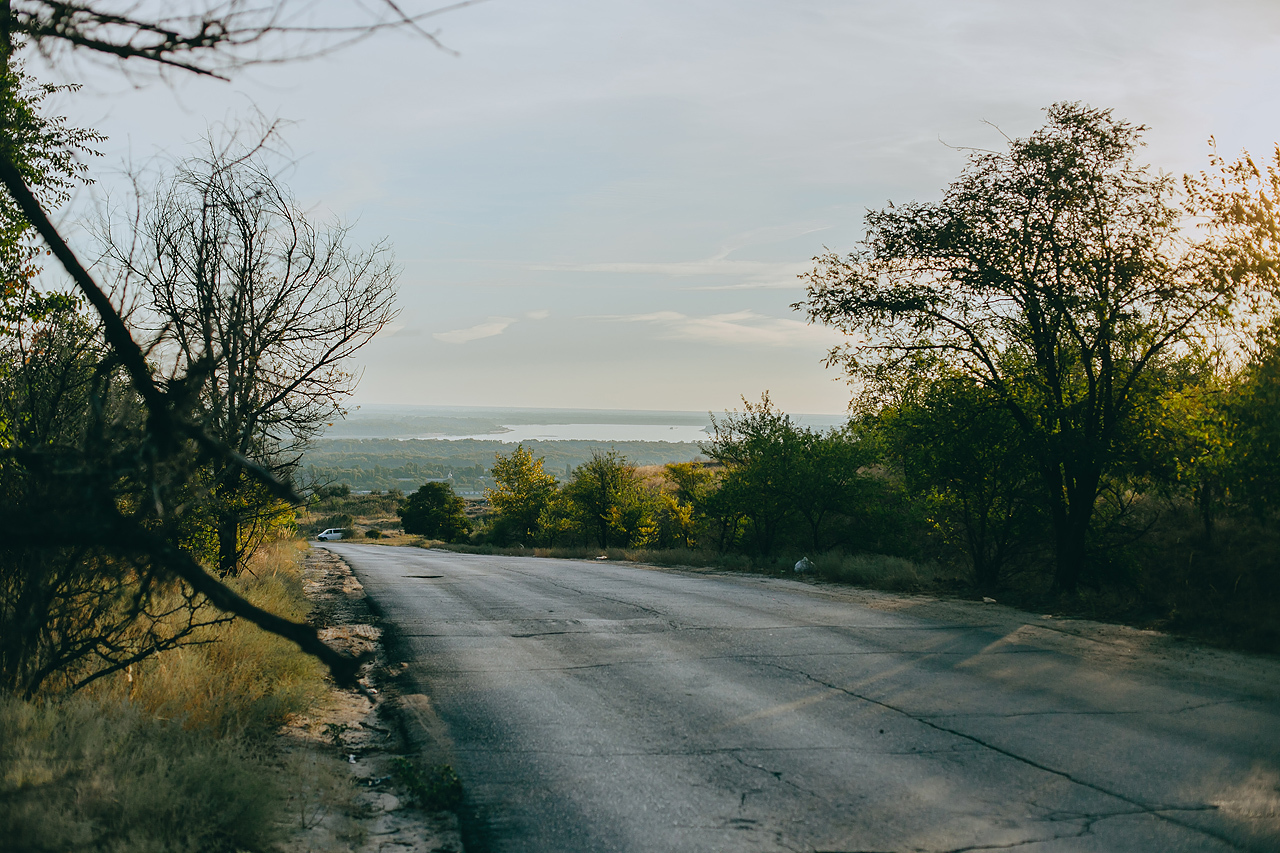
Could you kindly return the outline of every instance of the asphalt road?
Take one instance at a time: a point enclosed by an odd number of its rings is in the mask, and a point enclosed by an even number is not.
[[[648,851],[1278,851],[1280,845],[1280,662],[1193,648],[1142,632],[1029,616],[997,605],[933,602],[788,580],[661,570],[610,563],[464,555],[346,543],[329,546],[350,562],[369,594],[399,629],[416,677],[448,728],[457,769],[467,790],[469,853]]]

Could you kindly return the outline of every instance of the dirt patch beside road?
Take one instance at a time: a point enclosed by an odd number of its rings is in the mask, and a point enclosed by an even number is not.
[[[380,639],[382,633],[361,586],[343,559],[322,548],[312,548],[305,557],[304,580],[307,595],[315,604],[310,618],[327,644],[351,654],[373,651],[375,659],[363,669],[358,689],[333,688],[310,715],[294,717],[281,733],[282,749],[298,783],[292,802],[300,815],[302,828],[280,847],[286,853],[334,853],[338,851],[417,853],[463,853],[457,817],[452,811],[419,807],[424,796],[440,801],[437,756],[424,753],[421,712],[426,697],[401,697],[394,681],[405,665],[389,660]]]

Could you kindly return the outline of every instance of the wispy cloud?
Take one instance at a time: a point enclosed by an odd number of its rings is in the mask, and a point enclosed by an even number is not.
[[[722,275],[760,277],[777,276],[800,271],[796,264],[756,261],[744,261],[730,260],[722,255],[699,260],[668,262],[616,262],[594,263],[544,263],[528,265],[526,269],[537,271],[603,272],[610,273],[653,274],[678,277]]]
[[[525,316],[529,319],[534,320],[542,320],[548,318],[552,312],[546,309],[538,309],[527,312]]]
[[[721,244],[718,251],[709,257],[686,261],[661,262],[649,261],[629,261],[590,263],[539,263],[525,266],[528,270],[662,275],[674,277],[713,276],[731,276],[745,280],[734,284],[699,287],[690,289],[745,289],[768,288],[787,289],[797,287],[796,277],[808,269],[808,262],[776,262],[730,259],[730,255],[741,249],[782,241],[827,229],[831,226],[808,223],[794,223],[786,225],[760,228],[730,236]]]
[[[599,315],[580,318],[605,322],[647,323],[660,327],[666,338],[724,345],[743,345],[780,347],[829,346],[840,341],[843,336],[829,328],[810,325],[794,319],[769,317],[750,310],[696,317],[673,311],[623,315]]]
[[[468,328],[453,330],[445,332],[433,333],[432,338],[446,343],[459,344],[502,334],[510,326],[517,321],[513,318],[497,317],[491,317],[488,321]]]

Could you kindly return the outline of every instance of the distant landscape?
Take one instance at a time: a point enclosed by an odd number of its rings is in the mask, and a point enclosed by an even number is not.
[[[711,438],[711,416],[708,412],[628,410],[439,407],[378,404],[359,407],[327,429],[302,458],[301,480],[305,486],[348,485],[354,491],[412,491],[428,479],[450,479],[458,494],[475,497],[493,484],[488,472],[497,454],[507,455],[518,440],[544,461],[546,470],[564,482],[574,468],[590,459],[593,452],[616,451],[638,466],[697,460],[702,454],[699,442]],[[794,415],[796,422],[819,428],[843,423],[842,415]],[[524,439],[531,427],[543,427],[532,432],[546,437]],[[650,439],[668,432],[679,441]]]

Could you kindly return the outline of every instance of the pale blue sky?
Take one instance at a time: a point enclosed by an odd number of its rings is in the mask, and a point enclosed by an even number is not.
[[[938,196],[963,163],[964,154],[948,146],[999,146],[1000,137],[984,120],[1020,136],[1039,126],[1043,107],[1056,100],[1082,100],[1151,126],[1147,159],[1172,173],[1203,168],[1210,133],[1224,153],[1268,151],[1280,136],[1280,3],[1223,0],[1214,4],[1176,0],[813,2],[734,0],[629,3],[495,0],[435,20],[454,57],[402,32],[318,60],[246,69],[230,83],[184,78],[138,86],[100,66],[82,66],[86,91],[61,103],[74,120],[109,133],[104,166],[180,151],[211,122],[257,109],[293,121],[286,138],[299,159],[291,183],[306,203],[355,221],[359,240],[390,237],[402,266],[400,320],[364,351],[359,403],[720,410],[767,390],[789,412],[839,412],[849,389],[819,362],[835,337],[787,308],[803,294],[796,277],[825,246],[844,251],[859,237],[865,208]]]

